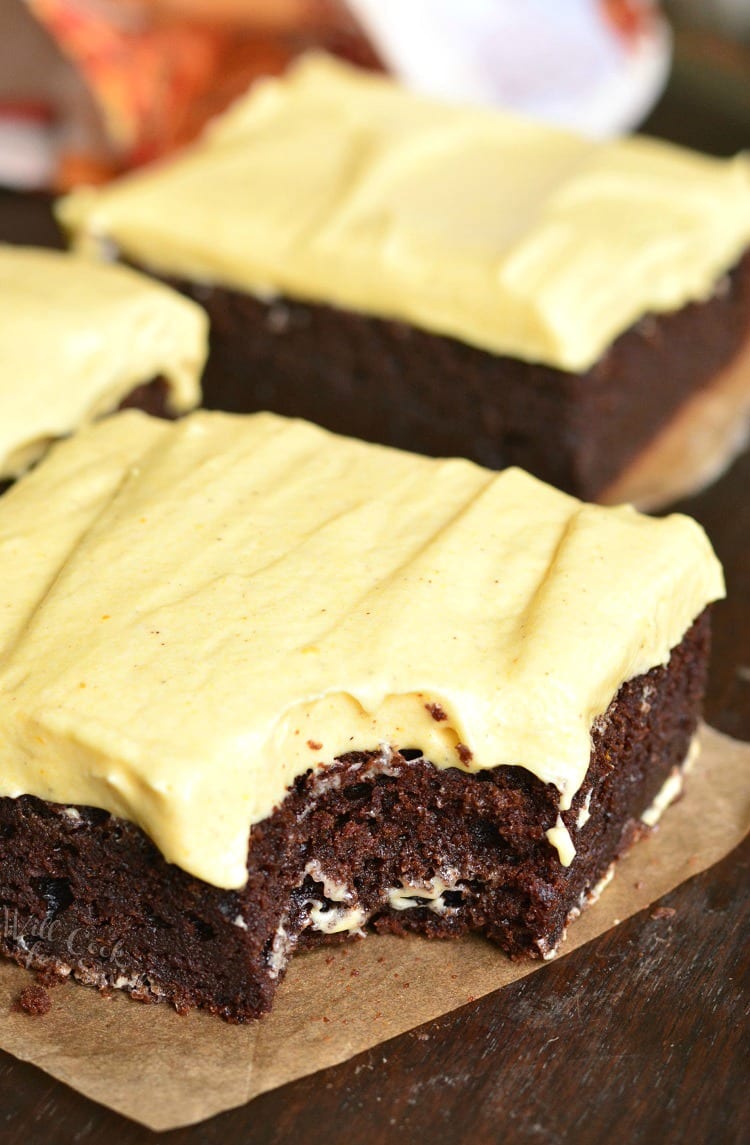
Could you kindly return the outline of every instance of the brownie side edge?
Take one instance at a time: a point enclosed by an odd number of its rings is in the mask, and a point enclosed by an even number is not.
[[[263,410],[312,420],[336,432],[436,456],[465,456],[492,469],[514,464],[579,497],[594,500],[644,448],[683,403],[712,380],[738,354],[750,330],[750,252],[718,284],[712,296],[671,313],[646,316],[619,337],[592,368],[580,375],[491,353],[409,325],[332,307],[280,298],[267,302],[243,292],[171,279],[166,281],[207,308],[211,323],[209,359],[203,381],[205,407],[245,413]]]

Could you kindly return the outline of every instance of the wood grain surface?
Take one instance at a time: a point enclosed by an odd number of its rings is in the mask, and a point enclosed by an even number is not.
[[[676,889],[657,905],[624,923],[596,941],[517,984],[366,1053],[344,1065],[296,1082],[199,1126],[162,1135],[175,1145],[273,1145],[285,1142],[345,1145],[432,1141],[435,1145],[485,1142],[596,1145],[606,1142],[736,1145],[750,1141],[747,1015],[750,992],[750,839],[722,863]],[[680,506],[704,523],[726,568],[730,595],[715,611],[714,656],[706,715],[715,728],[750,741],[750,453],[745,453],[717,485]],[[156,1136],[74,1093],[35,1068],[0,1053],[0,1142],[4,1145],[54,1145],[77,1142],[126,1145],[157,1140]],[[0,240],[54,244],[59,242],[45,199],[0,195]],[[702,106],[699,141],[719,152],[750,145],[749,127],[715,111],[712,132],[705,123],[712,110]],[[677,122],[685,134],[684,78],[671,89],[651,122],[654,131]]]

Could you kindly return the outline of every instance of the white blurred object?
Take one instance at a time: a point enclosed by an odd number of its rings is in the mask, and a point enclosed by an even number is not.
[[[672,44],[668,25],[648,0],[631,0],[621,7],[624,19],[619,25],[612,14],[616,6],[603,0],[452,0],[348,0],[350,5],[387,65],[409,86],[431,95],[452,100],[499,105],[596,136],[614,135],[633,128],[644,118],[661,93],[669,71]]]
[[[0,183],[18,190],[36,190],[49,186],[53,176],[55,164],[55,133],[50,124],[43,118],[3,112],[0,107]]]

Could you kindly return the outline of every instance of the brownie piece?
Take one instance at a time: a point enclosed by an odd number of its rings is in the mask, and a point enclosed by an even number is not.
[[[195,407],[200,401],[200,378],[207,351],[207,318],[199,306],[150,278],[117,264],[101,264],[49,249],[0,244],[0,302],[4,316],[0,333],[0,482],[16,478],[37,461],[52,443],[101,416],[123,406],[136,406],[154,414],[178,415]]]
[[[336,308],[284,298],[268,301],[228,288],[170,279],[171,284],[203,305],[211,319],[209,359],[203,381],[205,407],[246,413],[264,409],[313,420],[334,431],[435,456],[466,456],[492,469],[516,465],[585,500],[595,500],[647,446],[687,400],[714,381],[743,351],[750,354],[750,254],[746,254],[706,301],[691,303],[673,313],[647,315],[619,337],[591,369],[579,374],[486,351],[409,325]]]
[[[152,416],[171,420],[177,416],[176,412],[171,408],[169,400],[169,387],[163,378],[157,378],[137,386],[120,404],[119,409],[138,409]],[[0,496],[14,483],[9,480],[0,480]]]
[[[445,935],[477,930],[514,956],[548,956],[557,948],[567,921],[592,893],[688,752],[700,708],[708,643],[707,606],[724,595],[722,571],[700,526],[684,517],[647,518],[628,507],[587,506],[515,468],[496,473],[459,459],[441,461],[340,437],[303,421],[202,411],[170,423],[130,410],[103,419],[60,443],[0,501],[0,549],[14,557],[0,565],[0,755],[0,906],[5,912],[4,952],[31,964],[184,1006],[200,1005],[238,1022],[266,1011],[292,949],[371,928]]]
[[[263,410],[309,418],[337,431],[438,456],[467,456],[495,469],[516,464],[585,499],[602,497],[688,400],[706,388],[750,345],[750,160],[719,160],[641,136],[599,142],[501,111],[437,103],[388,80],[319,57],[300,62],[283,77],[255,87],[182,154],[95,191],[74,192],[58,204],[59,219],[78,249],[120,258],[161,277],[208,306],[213,322],[206,405],[241,412]]]
[[[499,767],[472,775],[457,769],[439,770],[409,746],[343,756],[330,767],[298,776],[281,806],[250,830],[247,885],[239,891],[220,890],[167,863],[140,828],[98,809],[51,804],[31,797],[0,799],[0,947],[5,955],[28,967],[73,976],[83,983],[121,988],[140,1001],[168,1000],[180,1011],[197,1005],[236,1023],[267,1013],[293,950],[358,935],[367,930],[450,938],[471,932],[481,933],[513,957],[549,957],[563,940],[566,924],[587,902],[618,856],[646,829],[640,818],[686,758],[696,726],[704,688],[709,641],[708,612],[696,621],[665,665],[625,683],[594,729],[587,777],[563,817],[577,853],[566,868],[545,834],[557,822],[559,793],[521,767]]]

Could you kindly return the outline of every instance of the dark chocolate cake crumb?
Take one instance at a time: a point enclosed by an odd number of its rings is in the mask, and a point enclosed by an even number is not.
[[[441,706],[436,703],[426,703],[424,706],[435,721],[440,722],[447,720],[447,715]]]
[[[650,917],[654,920],[671,919],[676,913],[675,908],[665,907],[656,907],[651,913]]]
[[[52,1003],[48,991],[43,985],[34,984],[25,988],[15,1001],[13,1008],[16,1012],[23,1012],[30,1016],[44,1016],[50,1011]]]
[[[456,745],[456,751],[462,763],[466,765],[473,759],[473,754],[469,747],[461,742]]]

